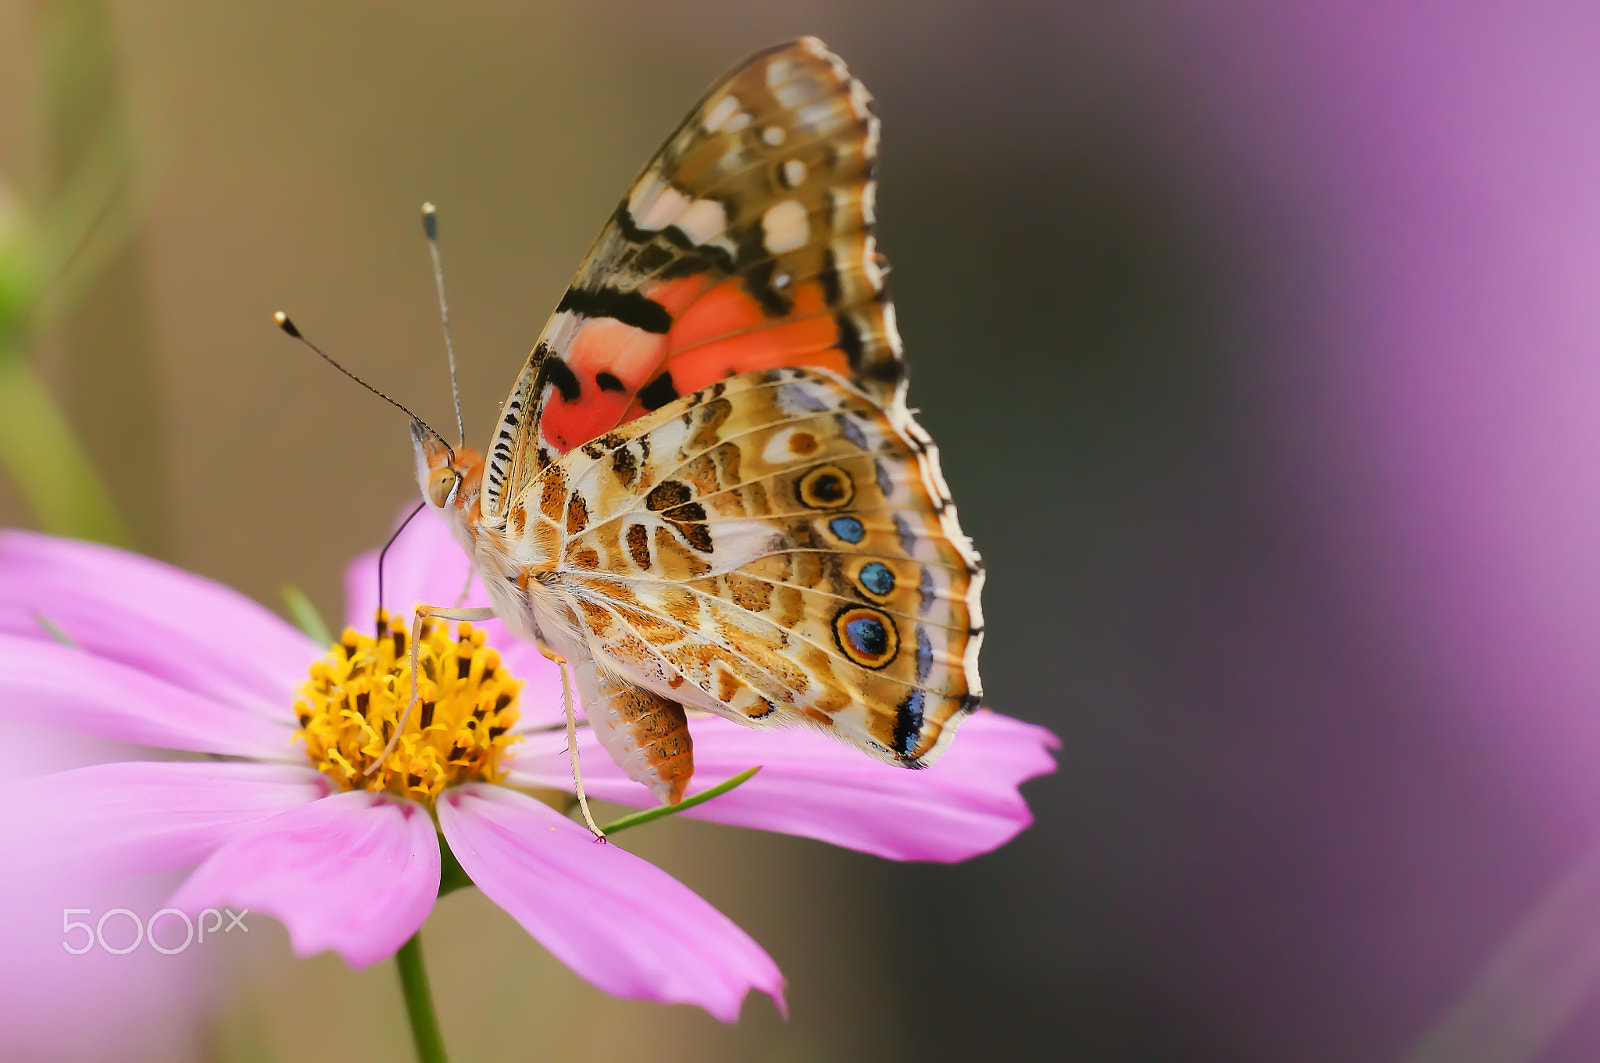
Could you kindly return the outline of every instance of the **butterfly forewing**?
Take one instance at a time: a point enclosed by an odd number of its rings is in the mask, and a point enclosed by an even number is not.
[[[885,410],[900,407],[905,367],[873,235],[878,122],[867,89],[815,38],[803,38],[757,54],[711,89],[635,181],[563,296],[508,399],[486,461],[482,512],[492,519],[553,459],[621,425],[736,373],[808,364],[846,376]]]
[[[925,764],[941,752],[962,712],[978,703],[977,649],[983,632],[978,597],[983,573],[942,490],[936,455],[904,412],[894,419],[872,397],[828,372],[789,369],[742,374],[616,429],[553,464],[527,488],[522,504],[560,545],[556,576],[597,662],[626,679],[688,705],[760,725],[805,723],[834,733],[870,753],[906,764]]]

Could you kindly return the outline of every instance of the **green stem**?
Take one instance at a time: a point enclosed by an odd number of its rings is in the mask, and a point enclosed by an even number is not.
[[[434,1009],[428,978],[424,964],[419,930],[400,949],[395,956],[416,1052],[420,1063],[447,1063],[447,1057]]]
[[[443,897],[457,890],[473,886],[473,881],[456,858],[446,838],[442,833],[438,835],[441,853],[441,875],[438,896]]]
[[[761,769],[759,765],[738,774],[698,794],[686,798],[676,806],[660,806],[624,816],[600,828],[607,835],[689,809],[727,792],[747,781]]]

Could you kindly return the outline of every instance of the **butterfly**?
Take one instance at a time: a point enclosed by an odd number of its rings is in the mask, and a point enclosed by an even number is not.
[[[979,706],[982,564],[959,525],[934,447],[905,404],[905,363],[873,233],[879,124],[869,92],[821,42],[808,36],[755,54],[706,92],[631,186],[566,290],[510,392],[486,453],[452,447],[419,419],[412,422],[418,480],[427,503],[444,514],[490,596],[490,611],[421,606],[416,617],[497,618],[572,672],[589,722],[618,766],[669,805],[680,801],[694,769],[687,709],[757,727],[812,726],[890,763],[920,768],[941,756],[964,716]]]

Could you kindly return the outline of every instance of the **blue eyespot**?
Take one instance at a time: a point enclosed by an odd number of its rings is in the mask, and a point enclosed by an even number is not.
[[[847,606],[836,614],[832,628],[840,650],[857,665],[876,670],[885,668],[897,658],[899,646],[898,630],[889,616],[874,608],[863,606]]]
[[[837,517],[829,522],[829,529],[838,538],[846,542],[854,544],[860,542],[864,536],[864,528],[861,522],[853,517]]]
[[[888,566],[881,562],[874,561],[864,565],[859,574],[860,583],[870,593],[881,597],[890,594],[895,586],[895,576]]]
[[[888,636],[883,623],[873,617],[862,617],[849,620],[845,625],[845,636],[856,651],[866,656],[875,658],[884,654],[888,646]]]

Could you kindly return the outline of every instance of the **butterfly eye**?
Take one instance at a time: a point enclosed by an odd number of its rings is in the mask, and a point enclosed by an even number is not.
[[[430,474],[427,491],[429,501],[435,508],[443,508],[448,502],[460,478],[455,470],[447,467],[441,467]]]

